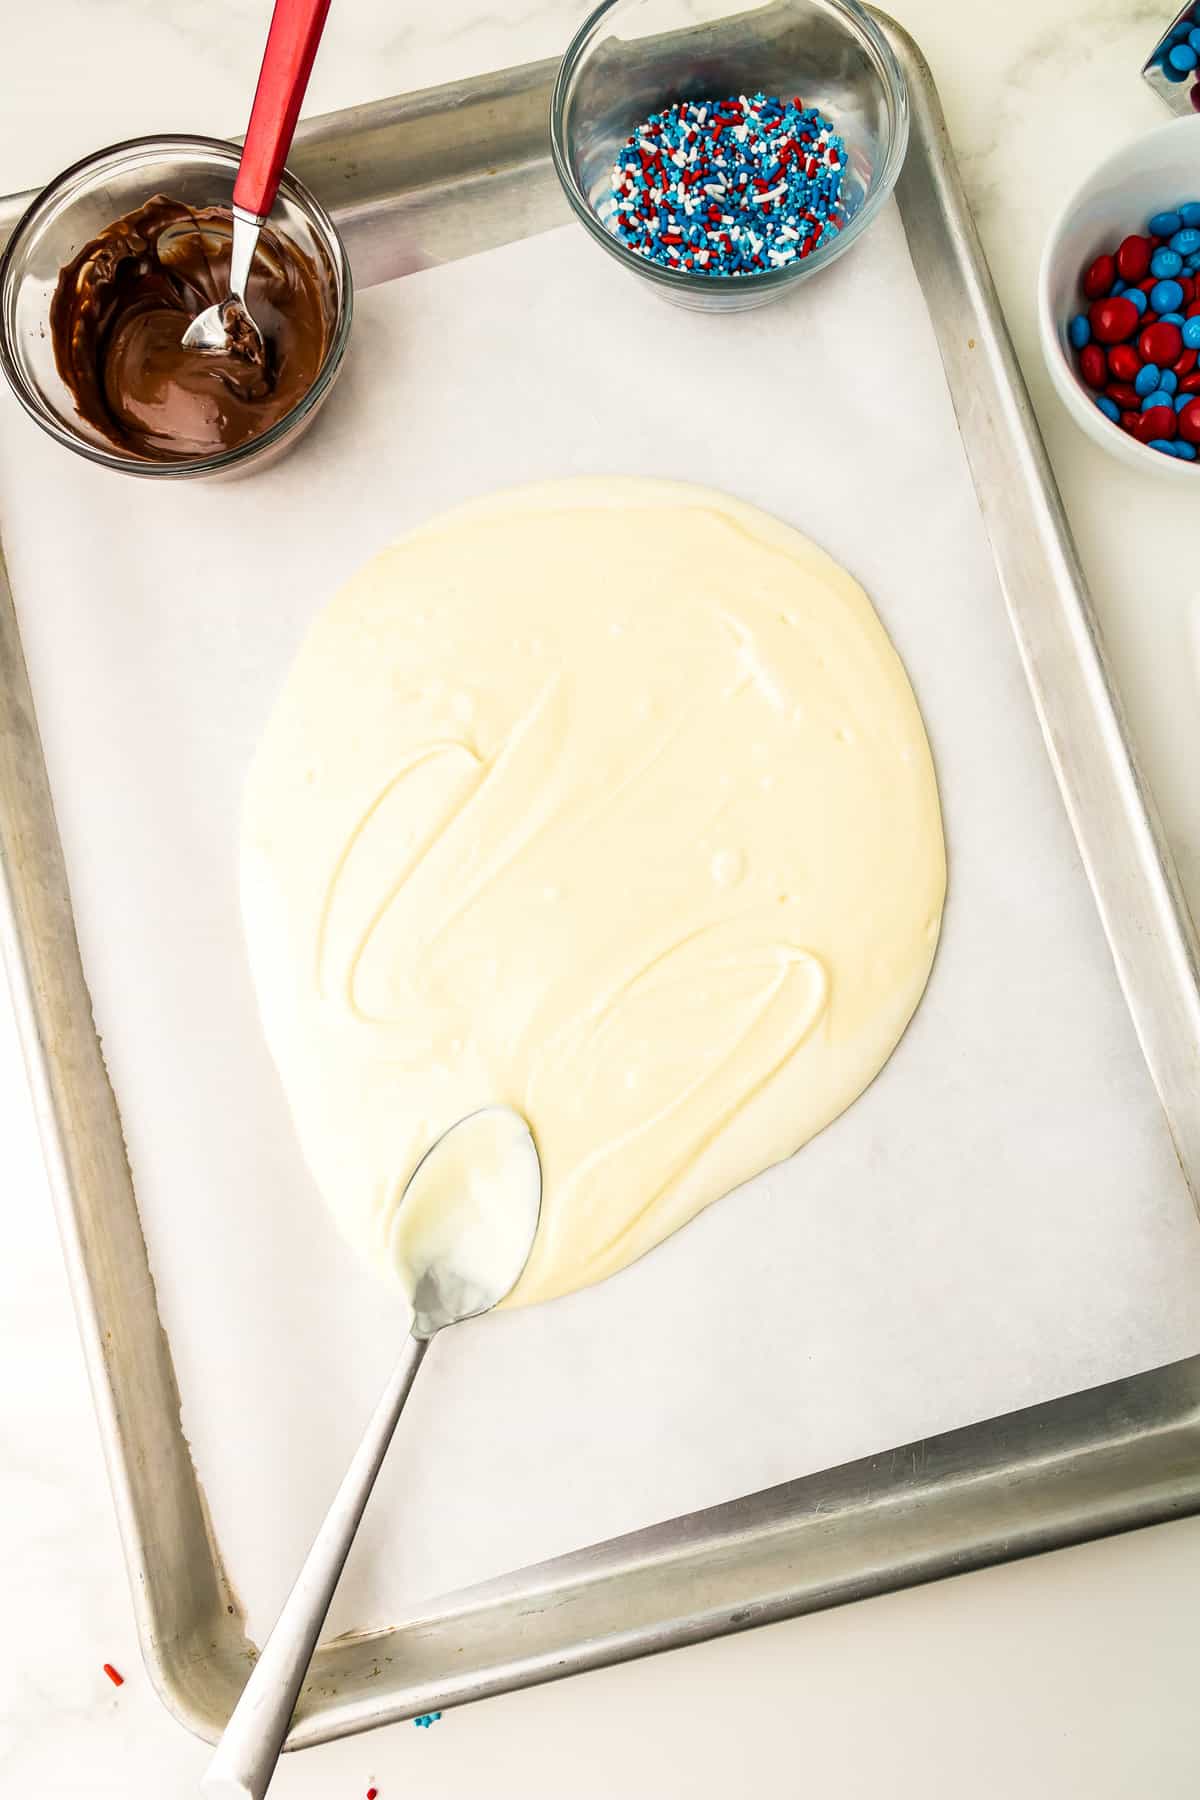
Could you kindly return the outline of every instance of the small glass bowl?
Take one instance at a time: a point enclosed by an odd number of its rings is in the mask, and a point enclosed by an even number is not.
[[[136,139],[107,148],[70,167],[39,194],[15,228],[0,263],[0,366],[17,396],[34,420],[60,443],[104,467],[151,479],[180,480],[259,468],[295,442],[321,407],[341,366],[352,318],[352,280],[347,256],[334,224],[317,200],[288,172],[283,175],[270,222],[325,273],[330,333],[325,358],[313,384],[298,403],[263,434],[216,455],[171,461],[142,458],[122,451],[80,417],[56,367],[49,327],[50,308],[60,271],[89,240],[159,192],[196,208],[230,204],[241,152],[231,144],[196,136],[172,135]]]
[[[579,30],[563,58],[552,98],[551,135],[555,167],[571,204],[592,237],[623,265],[681,305],[700,310],[741,310],[764,303],[826,267],[860,238],[891,192],[902,165],[908,139],[909,105],[903,72],[875,21],[853,0],[634,0],[605,0]],[[797,95],[829,117],[847,146],[848,166],[840,194],[850,218],[844,228],[803,260],[749,275],[710,275],[661,267],[628,248],[608,230],[598,210],[611,196],[611,173],[619,150],[637,124],[676,101],[752,94],[758,90],[784,99]]]

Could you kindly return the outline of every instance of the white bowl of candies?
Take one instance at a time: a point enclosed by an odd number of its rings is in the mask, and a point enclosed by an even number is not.
[[[1195,483],[1200,495],[1200,116],[1174,120],[1110,155],[1070,199],[1051,229],[1043,257],[1039,285],[1039,324],[1044,354],[1057,391],[1078,423],[1104,449],[1144,472]]]

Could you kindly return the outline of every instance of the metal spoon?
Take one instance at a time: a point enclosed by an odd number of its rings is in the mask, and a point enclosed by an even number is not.
[[[189,325],[181,341],[186,349],[238,353],[261,363],[265,353],[262,333],[247,307],[246,288],[260,232],[273,206],[331,0],[276,0],[233,193],[230,292],[226,298],[201,312]]]
[[[407,1181],[393,1230],[392,1249],[413,1301],[414,1319],[410,1337],[275,1626],[256,1663],[206,1772],[201,1790],[212,1800],[263,1800],[277,1764],[301,1687],[342,1569],[411,1386],[432,1338],[442,1329],[490,1310],[512,1290],[528,1260],[540,1215],[542,1170],[527,1121],[508,1107],[490,1107],[462,1119],[435,1142]]]

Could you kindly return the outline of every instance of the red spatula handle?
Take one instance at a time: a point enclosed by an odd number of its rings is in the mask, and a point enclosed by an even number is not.
[[[270,213],[291,144],[331,0],[276,0],[233,196],[234,204],[247,212],[263,217]]]

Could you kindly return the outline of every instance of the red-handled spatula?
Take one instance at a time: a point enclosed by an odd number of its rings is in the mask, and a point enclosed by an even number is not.
[[[233,194],[233,223],[229,297],[200,313],[187,328],[182,343],[189,349],[241,353],[258,362],[263,356],[263,337],[246,304],[246,285],[261,229],[272,207],[292,140],[331,0],[276,0]]]

